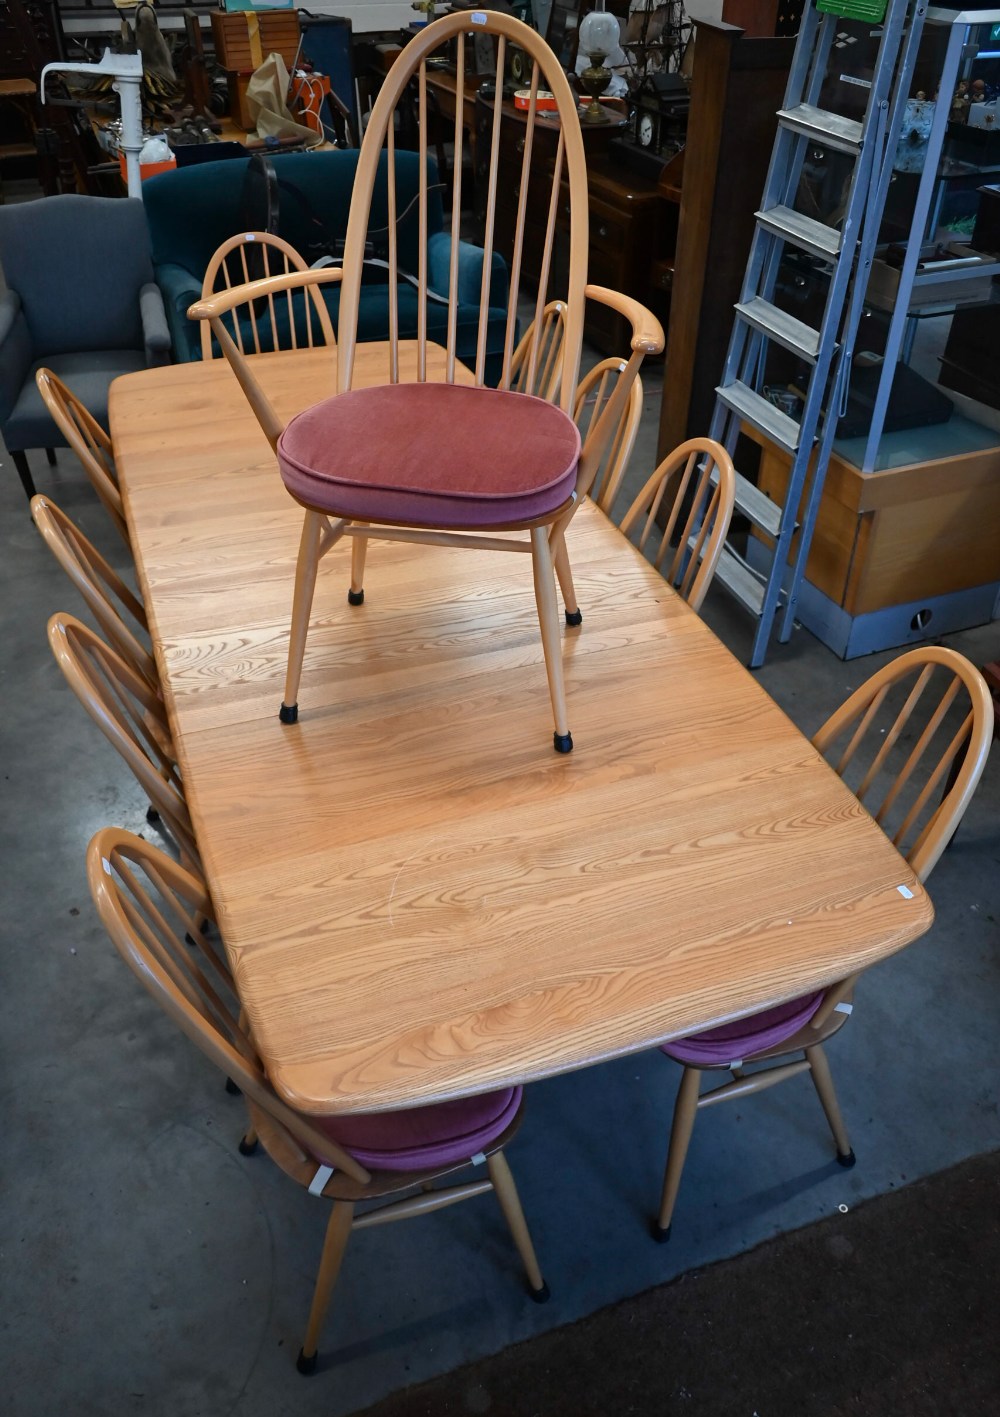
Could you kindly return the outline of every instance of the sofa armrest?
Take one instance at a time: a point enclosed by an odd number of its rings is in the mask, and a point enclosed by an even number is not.
[[[201,298],[202,281],[182,266],[165,262],[155,267],[156,282],[161,294],[167,326],[170,334],[174,356],[178,362],[190,362],[201,359],[200,337],[198,327],[187,319],[187,309]]]
[[[461,305],[479,304],[484,254],[483,249],[468,242],[460,241],[458,256],[458,298]],[[428,285],[435,292],[447,296],[449,289],[452,240],[449,232],[441,231],[428,238]],[[495,308],[506,307],[509,289],[507,265],[495,251],[492,256],[490,305]]]
[[[146,355],[147,367],[153,367],[168,364],[171,346],[171,337],[166,318],[163,299],[159,287],[151,282],[143,285],[140,290],[140,312]]]
[[[5,424],[20,394],[33,362],[33,351],[30,333],[22,310],[20,298],[15,291],[8,290],[0,293],[0,429]]]

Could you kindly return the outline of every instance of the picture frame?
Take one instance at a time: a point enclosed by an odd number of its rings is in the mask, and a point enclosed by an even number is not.
[[[548,26],[545,35],[546,42],[556,55],[563,69],[569,72],[573,71],[576,62],[582,0],[553,0],[549,16]]]

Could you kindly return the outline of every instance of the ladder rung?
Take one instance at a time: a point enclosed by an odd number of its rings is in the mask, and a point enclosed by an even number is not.
[[[854,155],[859,152],[862,134],[862,122],[804,103],[789,109],[779,110],[777,117],[781,126],[804,135],[824,146]]]
[[[740,473],[736,472],[735,477],[736,485],[735,506],[758,527],[772,537],[777,538],[780,528],[782,508]],[[718,484],[719,477],[717,469],[713,468],[709,478],[713,486]]]
[[[743,320],[790,351],[813,363],[817,358],[819,346],[819,331],[799,320],[762,298],[756,297],[748,302],[736,304],[735,309]]]
[[[828,260],[834,260],[839,255],[841,244],[841,233],[834,228],[829,227],[790,208],[780,205],[765,211],[757,211],[756,216],[759,223],[774,234],[804,250]]]
[[[729,385],[717,387],[716,393],[725,405],[745,419],[772,441],[789,453],[794,453],[799,445],[800,426],[794,419],[783,413],[772,403],[738,380]]]
[[[766,585],[729,546],[724,545],[714,578],[723,585],[758,619],[761,614],[765,593]]]

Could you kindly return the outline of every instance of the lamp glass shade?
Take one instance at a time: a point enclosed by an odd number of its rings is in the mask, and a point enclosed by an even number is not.
[[[620,36],[619,22],[615,16],[599,8],[587,14],[580,24],[578,46],[580,51],[589,56],[598,56],[605,57],[618,47]]]

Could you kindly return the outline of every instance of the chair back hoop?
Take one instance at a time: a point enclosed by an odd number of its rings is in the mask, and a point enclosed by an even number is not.
[[[57,612],[48,622],[49,644],[61,671],[84,708],[126,763],[175,838],[185,860],[198,862],[197,844],[174,755],[170,732],[162,701],[130,664],[87,626],[71,615]]]
[[[956,830],[985,767],[992,739],[994,714],[988,686],[979,671],[958,652],[944,647],[927,645],[910,650],[875,673],[842,704],[813,737],[813,743],[850,787],[904,856],[921,883],[925,881]]]
[[[374,104],[361,148],[347,228],[339,328],[338,388],[342,393],[352,387],[362,275],[376,185],[384,172],[387,189],[389,328],[387,379],[393,383],[399,380],[399,301],[397,222],[407,213],[398,211],[396,195],[394,113],[413,78],[416,82],[419,147],[417,314],[417,378],[425,381],[428,334],[428,142],[427,57],[453,40],[456,73],[464,73],[466,48],[481,34],[496,39],[496,73],[503,75],[508,43],[516,43],[530,61],[529,101],[523,129],[517,124],[523,143],[514,236],[500,253],[509,264],[510,286],[505,316],[499,387],[509,389],[517,335],[518,300],[527,252],[540,261],[534,307],[535,339],[541,340],[544,310],[552,294],[565,297],[565,335],[558,403],[569,414],[579,372],[589,233],[586,165],[576,97],[555,55],[533,28],[496,11],[464,11],[443,16],[417,32],[392,66]],[[503,85],[497,82],[488,129],[477,134],[477,154],[486,156],[483,258],[474,374],[478,386],[486,382],[488,317],[491,304],[493,255],[497,248],[497,192],[503,121]],[[455,380],[463,144],[462,107],[458,104],[455,117],[450,269],[447,294],[446,379]],[[568,279],[563,289],[549,293],[556,228],[566,204],[564,185],[569,195]],[[531,162],[537,139],[543,129],[554,143],[554,163]],[[551,90],[558,110],[558,125],[537,110],[538,90]],[[541,245],[524,237],[528,208],[545,233]]]
[[[550,301],[542,312],[541,329],[536,331],[536,321],[532,322],[512,355],[510,385],[512,391],[529,393],[550,401],[557,395],[560,383],[565,332],[566,305],[563,300]]]
[[[238,1085],[247,1100],[265,1110],[303,1157],[319,1154],[363,1184],[371,1175],[348,1153],[313,1128],[308,1120],[285,1105],[270,1086],[242,1017],[230,970],[207,942],[201,926],[203,918],[213,922],[213,906],[204,880],[195,872],[173,861],[156,847],[123,830],[108,827],[92,837],[87,854],[88,883],[99,915],[117,950],[148,991],[193,1043]],[[193,950],[187,939],[197,942]]]
[[[289,287],[283,292],[250,298],[227,311],[225,321],[235,343],[242,353],[258,353],[282,349],[314,348],[317,344],[335,346],[335,337],[329,313],[320,293],[313,287]],[[212,256],[203,278],[202,297],[207,298],[215,293],[217,285],[224,290],[247,286],[260,279],[309,270],[308,264],[295,248],[282,238],[266,232],[252,231],[240,233],[223,242]],[[200,330],[202,358],[207,361],[216,356],[212,337],[214,322],[203,321]],[[279,308],[287,321],[287,343],[281,341]],[[241,316],[249,323],[253,346],[248,351]],[[302,316],[306,325],[304,344],[299,339]],[[253,264],[260,268],[252,272],[248,251],[255,257]]]
[[[152,654],[136,635],[123,617],[123,610],[143,633],[149,634],[144,606],[100,553],[70,518],[47,497],[37,494],[30,502],[32,517],[45,542],[82,597],[104,633],[118,651],[154,691],[159,691],[159,676]]]
[[[289,271],[206,295],[189,307],[187,313],[188,318],[210,323],[213,334],[229,363],[270,445],[274,450],[284,425],[254,374],[244,349],[233,338],[224,321],[226,315],[249,302],[264,300],[293,291],[341,281],[343,273],[339,266],[318,269],[310,268]],[[334,344],[331,325],[330,345]]]
[[[664,459],[645,484],[621,522],[621,531],[628,536],[643,517],[637,545],[644,553],[654,530],[650,551],[653,564],[697,612],[701,607],[719,560],[735,503],[735,469],[726,449],[712,439],[699,437],[685,441]]]
[[[632,453],[641,419],[643,392],[641,379],[637,376],[632,378],[616,425],[605,440],[604,452],[596,467],[589,491],[592,498],[603,511],[609,514]],[[600,429],[601,414],[616,388],[629,374],[628,360],[608,358],[595,365],[579,383],[573,414],[582,438],[581,459],[591,459]]]
[[[126,544],[130,543],[110,437],[76,395],[49,369],[41,368],[36,373],[36,385],[51,417],[80,461],[97,495]]]

